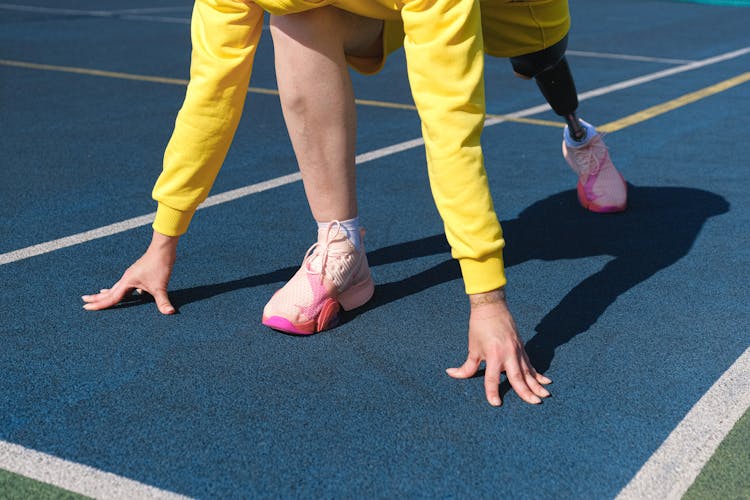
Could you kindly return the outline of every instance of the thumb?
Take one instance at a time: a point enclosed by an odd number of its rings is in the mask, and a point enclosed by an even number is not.
[[[460,379],[464,379],[469,378],[475,375],[478,369],[481,362],[480,358],[474,358],[470,355],[462,366],[458,368],[450,368],[446,369],[446,373],[453,378]]]

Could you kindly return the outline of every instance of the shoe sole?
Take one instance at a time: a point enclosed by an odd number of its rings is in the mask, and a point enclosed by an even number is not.
[[[374,283],[370,275],[365,280],[349,288],[339,295],[338,300],[331,298],[326,299],[318,316],[306,322],[296,324],[283,317],[275,316],[267,317],[263,316],[262,324],[278,331],[300,335],[311,335],[335,327],[340,321],[340,309],[347,311],[360,307],[369,301],[374,293]]]
[[[615,213],[625,211],[627,207],[627,201],[621,205],[609,205],[601,206],[592,201],[588,200],[586,196],[585,189],[580,180],[577,185],[577,197],[582,207],[592,212],[599,213]]]

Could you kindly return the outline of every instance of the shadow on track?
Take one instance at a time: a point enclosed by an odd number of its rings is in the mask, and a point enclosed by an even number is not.
[[[516,218],[502,223],[507,244],[504,254],[506,268],[532,260],[581,259],[594,256],[608,255],[614,257],[600,270],[579,283],[536,325],[536,335],[527,342],[526,349],[532,363],[539,372],[549,370],[556,349],[590,327],[616,298],[661,270],[673,264],[689,252],[703,225],[709,218],[727,212],[730,206],[725,199],[711,192],[690,188],[668,187],[640,187],[629,185],[629,210],[620,214],[593,214],[578,207],[574,191],[561,192],[531,205]],[[362,313],[438,285],[461,277],[458,264],[450,256],[450,249],[443,234],[432,236],[367,252],[372,267],[430,255],[446,254],[446,261],[419,273],[394,282],[377,285],[373,299],[363,307],[344,314],[343,320],[348,321]],[[176,307],[234,290],[288,280],[296,271],[296,266],[228,282],[174,291],[169,294]]]

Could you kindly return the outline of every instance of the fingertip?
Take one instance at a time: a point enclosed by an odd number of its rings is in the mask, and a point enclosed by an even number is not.
[[[502,406],[502,401],[500,397],[496,395],[494,396],[489,396],[488,399],[489,404],[493,406],[494,407],[498,407]]]
[[[159,307],[160,312],[165,315],[171,315],[176,313],[176,309],[173,306],[169,305],[163,305]]]

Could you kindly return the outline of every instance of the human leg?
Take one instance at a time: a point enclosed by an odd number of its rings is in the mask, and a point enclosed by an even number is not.
[[[357,215],[354,159],[355,155],[356,117],[353,91],[345,57],[345,50],[367,50],[367,42],[376,43],[381,25],[371,20],[329,7],[291,15],[271,17],[271,29],[275,50],[275,61],[282,108],[287,127],[302,175],[311,211],[317,221],[352,219]]]
[[[374,288],[358,228],[355,177],[356,116],[353,91],[347,67],[347,56],[378,57],[382,22],[352,14],[332,7],[326,7],[288,16],[271,16],[271,30],[275,48],[277,77],[284,116],[303,179],[306,194],[313,216],[319,225],[318,242],[310,248],[299,271],[269,302],[264,309],[263,323],[275,329],[298,334],[314,333],[329,328],[335,324],[340,306],[347,310],[363,305],[371,297]]]

